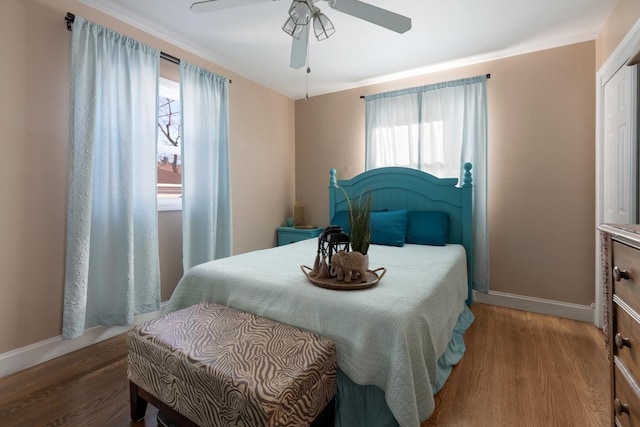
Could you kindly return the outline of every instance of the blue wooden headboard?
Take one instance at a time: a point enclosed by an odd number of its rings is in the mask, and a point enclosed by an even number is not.
[[[347,180],[337,180],[335,168],[330,170],[329,196],[329,220],[333,218],[336,212],[348,209],[344,190],[352,198],[367,194],[372,194],[372,210],[397,210],[401,209],[429,211],[443,211],[449,215],[450,225],[448,243],[462,244],[466,248],[469,285],[467,304],[472,304],[473,265],[472,234],[472,183],[471,164],[466,162],[463,184],[458,188],[458,178],[438,178],[425,172],[414,169],[399,167],[386,167],[369,170]]]

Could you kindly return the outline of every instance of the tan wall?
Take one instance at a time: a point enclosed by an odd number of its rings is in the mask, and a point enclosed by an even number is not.
[[[599,69],[640,17],[640,1],[636,0],[619,0],[614,9],[600,31],[596,40],[596,69]]]
[[[364,101],[358,96],[489,73],[491,77],[488,83],[489,151],[489,206],[491,290],[586,305],[594,301],[594,220],[595,179],[594,175],[595,101],[594,74],[595,42],[579,44],[498,60],[448,71],[296,101],[296,191],[303,199],[309,223],[322,224],[328,223],[327,190],[330,167],[336,168],[339,179],[351,177],[364,170]]]
[[[0,183],[1,212],[0,231],[0,290],[0,353],[61,335],[65,250],[66,192],[68,157],[70,32],[66,30],[63,18],[68,11],[128,35],[178,57],[232,78],[230,89],[230,129],[234,243],[234,253],[273,246],[275,242],[275,230],[291,212],[294,194],[294,102],[289,99],[92,9],[76,0],[7,0],[2,3],[0,49],[0,92],[2,96],[0,107],[1,150]],[[181,274],[181,212],[162,212],[159,216],[161,253],[162,299],[168,298]]]

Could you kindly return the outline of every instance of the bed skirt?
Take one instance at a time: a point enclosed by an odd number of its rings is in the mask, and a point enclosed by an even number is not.
[[[385,395],[382,389],[373,385],[359,385],[354,382],[338,368],[338,390],[336,398],[336,418],[335,427],[395,427],[399,425],[385,401]],[[459,317],[453,332],[452,337],[444,353],[437,361],[437,374],[436,383],[432,383],[433,393],[437,393],[443,386],[450,374],[453,366],[457,364],[464,355],[465,347],[463,335],[474,320],[474,315],[466,305]]]

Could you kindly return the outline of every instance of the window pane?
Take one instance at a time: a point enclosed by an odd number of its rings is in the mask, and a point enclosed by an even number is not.
[[[397,125],[386,127],[377,127],[372,130],[370,149],[372,151],[371,155],[372,167],[398,166],[418,168],[418,125],[412,124],[410,125]]]
[[[182,190],[181,185],[182,179],[181,174],[182,170],[181,157],[181,140],[180,131],[181,123],[179,93],[179,84],[175,82],[161,78],[159,93],[158,124],[157,161],[158,167],[157,171],[158,193],[158,198],[181,198]]]

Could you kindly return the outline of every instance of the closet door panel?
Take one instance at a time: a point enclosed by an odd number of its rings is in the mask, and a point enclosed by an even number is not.
[[[604,184],[603,188],[604,214],[603,222],[608,223],[626,224],[635,223],[637,218],[636,198],[637,184],[637,150],[631,136],[632,122],[636,120],[632,103],[633,93],[636,89],[633,77],[634,67],[622,66],[604,86],[604,135],[603,160]]]

